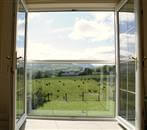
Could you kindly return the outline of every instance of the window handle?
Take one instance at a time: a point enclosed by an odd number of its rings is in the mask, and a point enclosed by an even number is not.
[[[147,57],[143,57],[142,63],[144,67],[145,64],[146,59],[147,61]]]
[[[17,57],[17,60],[24,58],[20,56],[21,57]]]
[[[6,58],[7,60],[11,60],[13,59],[9,56],[7,56]]]
[[[143,59],[143,63],[146,59],[147,61],[147,57],[144,57]]]
[[[136,57],[132,57],[132,59],[136,61],[138,59]]]
[[[131,60],[137,61],[137,57],[129,57],[130,61]]]

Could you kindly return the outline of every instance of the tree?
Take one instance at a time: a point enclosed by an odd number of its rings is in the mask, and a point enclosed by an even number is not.
[[[56,75],[61,76],[63,76],[61,75],[65,72],[61,71]]]
[[[45,71],[44,74],[45,75],[42,77],[47,78],[51,77],[51,75],[52,75],[50,71]]]
[[[99,67],[98,67],[95,69],[97,70],[95,71],[100,73],[101,72],[101,68]]]
[[[84,70],[85,71],[80,74],[81,75],[91,75],[93,73],[93,69],[89,68],[85,68]]]
[[[35,79],[39,79],[42,78],[42,72],[40,71],[39,70],[36,74]]]

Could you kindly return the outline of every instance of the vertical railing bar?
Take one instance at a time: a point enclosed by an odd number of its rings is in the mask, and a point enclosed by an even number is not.
[[[115,31],[116,35],[116,44],[115,48],[116,52],[116,89],[115,87],[116,95],[116,99],[115,97],[116,101],[116,104],[115,102],[116,106],[115,108],[116,110],[115,116],[117,116],[115,117],[119,116],[119,94],[120,82],[120,78],[119,80],[120,76],[120,56],[119,52],[120,54],[119,47],[120,49],[119,43],[120,45],[119,40],[119,14],[117,10],[115,13],[115,26],[116,30],[115,28],[116,32]]]

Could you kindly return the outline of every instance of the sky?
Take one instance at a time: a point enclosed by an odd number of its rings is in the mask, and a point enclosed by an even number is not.
[[[16,37],[17,42],[16,47],[17,45],[16,51],[17,49],[17,57],[24,57],[24,50],[25,36],[24,38],[25,34],[25,13],[23,12],[18,12],[17,17],[18,18],[17,25],[17,39]]]
[[[109,57],[112,60],[114,60],[114,12],[43,12],[41,13],[29,13],[28,20],[28,38],[27,59],[30,60],[105,60]]]
[[[28,18],[28,23],[27,46],[27,60],[104,60],[115,61],[115,46],[114,23],[114,12],[101,12],[96,11],[94,12],[43,12],[29,13]],[[126,22],[131,26],[134,25],[134,14],[130,13],[121,13],[120,26],[120,38],[124,42],[121,47],[121,52],[125,55],[128,51],[128,38],[130,38],[130,47],[132,47],[134,42],[134,31],[127,33],[126,32],[128,26]],[[17,50],[19,54],[23,53],[24,31],[24,17],[22,13],[17,17],[19,18],[18,23],[18,41]],[[132,49],[130,53],[134,53],[134,49]]]
[[[121,12],[119,13],[120,17],[119,23],[120,29],[119,27],[120,33],[120,54],[121,60],[128,60],[128,58],[135,57],[136,57],[136,39],[137,41],[136,36],[136,29],[135,14],[134,12]]]

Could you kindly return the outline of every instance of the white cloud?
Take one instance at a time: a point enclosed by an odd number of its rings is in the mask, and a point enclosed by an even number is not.
[[[18,36],[24,36],[25,30],[25,19],[22,19],[18,17],[17,26],[17,32]]]
[[[131,57],[135,55],[135,50],[136,40],[136,36],[137,35],[133,34],[122,33],[120,36],[120,42],[121,40],[120,45],[120,51],[121,55],[127,57]]]
[[[39,26],[39,24],[44,27],[47,26],[51,25],[50,24],[54,22],[54,20],[49,17],[48,13],[37,13],[39,12],[36,13],[32,12],[34,13],[29,13],[28,16],[28,23],[36,25],[38,24]]]
[[[37,17],[37,20],[40,16],[41,18],[41,13],[29,13],[28,15],[28,19],[31,20],[36,19]]]
[[[24,57],[24,48],[17,48],[17,57]]]
[[[136,35],[134,34],[123,33],[121,34],[120,35],[120,39],[122,48],[123,47],[127,47],[129,43],[130,44],[134,44],[135,47],[135,45],[136,41],[135,43],[136,39]]]
[[[68,20],[71,22],[70,25],[66,26],[66,20],[68,18],[62,20],[65,21],[65,22],[62,26],[62,21],[61,24],[55,19],[57,18],[52,19],[48,13],[39,15],[31,16],[33,13],[29,16],[33,17],[28,21],[30,22],[29,29],[28,38],[28,42],[27,59],[30,60],[84,60],[110,60],[114,61],[115,57],[114,58],[115,53],[114,48],[112,41],[109,42],[111,43],[106,43],[106,40],[113,40],[114,38],[114,28],[112,19],[109,17],[113,17],[113,13],[108,14],[104,16],[105,15],[103,15],[95,16],[99,14],[95,13],[86,14],[87,17],[84,17],[78,18],[75,16],[73,16],[72,21]],[[50,20],[55,21],[57,26],[55,26],[54,22],[46,22]],[[94,19],[90,17],[94,15]],[[101,43],[102,41],[104,44],[103,46]],[[83,39],[82,41],[80,40]],[[89,44],[92,43],[94,44]]]
[[[93,15],[96,19],[97,22],[103,22],[101,23],[108,21],[111,23],[112,21],[113,18],[114,20],[114,13],[110,12],[92,12],[91,15]]]
[[[52,31],[50,32],[55,33],[66,33],[71,32],[72,28],[70,27],[66,27],[62,28],[58,28],[52,29]]]
[[[70,49],[72,50],[66,50],[66,49],[61,51],[61,50],[51,46],[51,45],[44,43],[35,43],[29,42],[28,46],[27,55],[27,59],[30,60],[108,60],[108,56],[110,61],[111,60],[114,61],[114,47],[109,46],[93,48],[89,48],[81,50],[75,50],[77,51]]]
[[[100,14],[102,13],[93,13],[95,14],[91,14],[95,16],[95,19],[94,20],[80,19],[76,19],[75,25],[74,25],[72,33],[69,36],[69,37],[74,39],[75,40],[83,39],[88,38],[92,39],[92,41],[102,41],[106,40],[105,41],[110,39],[114,39],[114,30],[112,13],[109,14],[109,13],[105,15],[103,15],[104,13]],[[110,22],[108,23],[107,21],[109,18]]]
[[[133,22],[135,19],[135,13],[129,12],[120,12],[120,21],[125,22]]]

